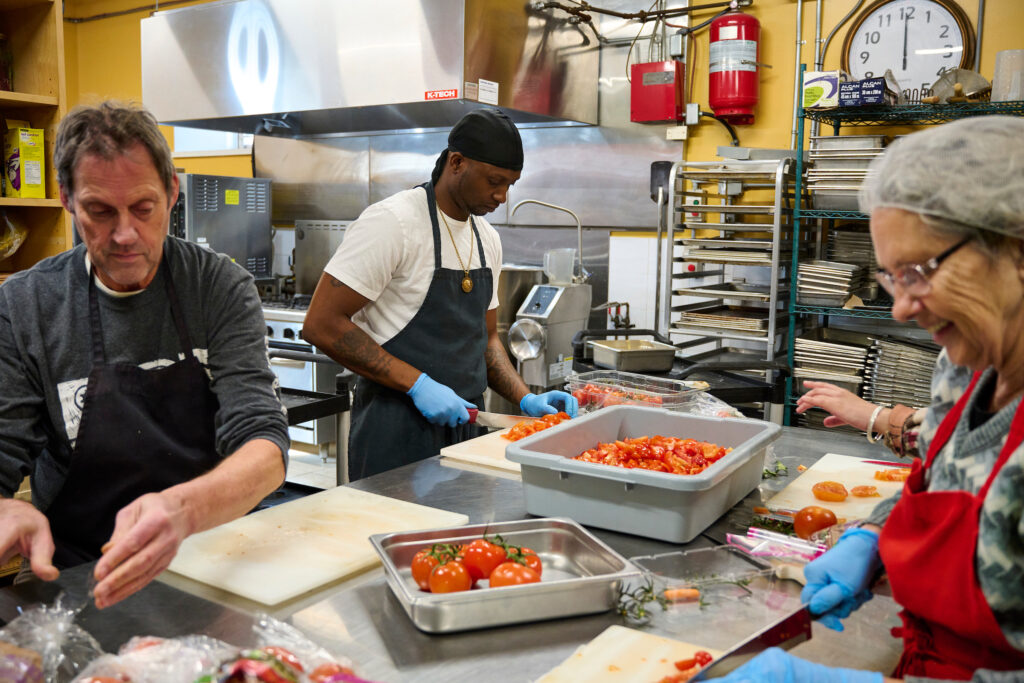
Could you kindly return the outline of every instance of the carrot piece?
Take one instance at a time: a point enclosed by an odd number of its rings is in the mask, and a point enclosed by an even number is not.
[[[699,589],[693,588],[671,588],[664,590],[663,594],[666,599],[673,602],[691,602],[700,599],[700,593]]]

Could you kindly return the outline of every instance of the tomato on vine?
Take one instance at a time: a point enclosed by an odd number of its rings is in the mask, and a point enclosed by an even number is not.
[[[461,561],[453,559],[437,566],[431,572],[428,583],[429,590],[433,593],[446,593],[470,590],[473,584],[473,580],[465,565]]]
[[[539,574],[525,565],[513,561],[509,561],[498,565],[491,574],[489,580],[490,587],[497,587],[517,585],[540,582],[541,578]]]

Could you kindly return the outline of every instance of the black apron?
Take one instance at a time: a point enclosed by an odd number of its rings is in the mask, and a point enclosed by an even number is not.
[[[462,290],[463,271],[441,268],[441,233],[437,217],[434,188],[431,183],[424,183],[433,235],[435,267],[429,288],[420,309],[400,332],[381,346],[384,350],[425,373],[466,400],[481,406],[487,383],[485,356],[487,342],[486,315],[493,293],[493,273],[487,266],[481,239],[471,215],[470,220],[479,254],[480,267],[468,272],[474,286],[468,294]],[[360,377],[354,388],[349,445],[349,478],[355,480],[437,455],[441,448],[483,434],[482,428],[467,424],[452,428],[429,423],[418,410],[409,396]]]
[[[165,254],[161,267],[170,308],[185,359],[161,368],[144,370],[132,364],[107,364],[94,273],[90,273],[89,308],[93,363],[87,386],[77,438],[63,487],[46,511],[56,547],[53,563],[61,569],[97,559],[102,545],[112,536],[117,512],[143,494],[160,491],[202,475],[221,462],[215,447],[215,416],[220,404],[211,390],[206,372],[193,354],[193,346],[184,321]]]

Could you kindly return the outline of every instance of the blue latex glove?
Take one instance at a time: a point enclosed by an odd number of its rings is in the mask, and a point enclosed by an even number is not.
[[[804,567],[806,584],[801,594],[801,602],[808,604],[811,614],[819,615],[819,621],[828,627],[841,632],[843,627],[840,621],[872,597],[869,587],[875,573],[881,564],[878,551],[878,533],[862,528],[854,528],[845,532],[833,548]]]
[[[807,661],[787,653],[779,648],[770,648],[723,678],[717,679],[719,683],[880,683],[885,679],[881,673],[842,668],[834,668]]]
[[[549,391],[539,395],[531,393],[526,394],[521,400],[520,409],[526,414],[532,417],[541,417],[547,414],[555,414],[561,410],[567,413],[572,419],[578,415],[578,400],[570,394],[563,391]]]
[[[468,422],[469,416],[467,408],[476,407],[473,403],[466,401],[460,397],[450,388],[431,379],[426,373],[422,373],[407,393],[423,416],[432,424],[454,427]]]

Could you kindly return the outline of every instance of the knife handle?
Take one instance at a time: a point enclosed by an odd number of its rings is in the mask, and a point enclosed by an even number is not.
[[[469,415],[469,419],[467,424],[472,424],[476,422],[479,410],[476,408],[467,408]]]

